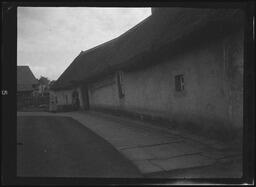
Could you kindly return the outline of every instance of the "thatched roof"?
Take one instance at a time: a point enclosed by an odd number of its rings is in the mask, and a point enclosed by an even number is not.
[[[162,8],[161,11],[158,11],[122,35],[110,41],[84,52],[81,52],[78,56],[64,72],[52,87],[52,89],[59,89],[71,86],[73,81],[86,81],[91,79],[96,76],[129,66],[134,58],[143,54],[149,54],[154,50],[156,50],[162,46],[173,43],[178,40],[188,35],[193,32],[197,32],[209,22],[224,22],[236,20],[241,13],[239,10],[233,9],[205,9],[183,8]],[[144,62],[135,62],[139,64]]]
[[[39,84],[38,83],[38,81],[33,74],[29,67],[30,66],[17,66],[17,91],[32,91],[33,89],[33,85]]]

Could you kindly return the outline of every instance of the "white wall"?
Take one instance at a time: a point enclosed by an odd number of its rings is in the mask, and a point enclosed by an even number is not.
[[[90,86],[89,89],[89,101],[90,107],[111,107],[115,107],[119,106],[118,92],[116,84],[116,80],[115,77],[110,77],[103,81],[101,81]]]
[[[220,40],[213,43],[209,43],[200,48],[195,47],[187,52],[175,57],[170,58],[155,66],[135,72],[125,72],[123,77],[125,94],[124,98],[119,99],[118,95],[118,91],[116,83],[106,85],[89,92],[90,106],[95,107],[101,107],[118,108],[126,110],[158,116],[163,116],[177,122],[183,123],[200,124],[204,126],[232,127],[242,127],[242,123],[243,113],[242,109],[243,105],[243,49],[242,31],[226,38],[225,40]],[[185,90],[182,92],[175,91],[175,84],[174,77],[179,74],[184,74],[185,84]],[[227,56],[230,56],[228,61]]]

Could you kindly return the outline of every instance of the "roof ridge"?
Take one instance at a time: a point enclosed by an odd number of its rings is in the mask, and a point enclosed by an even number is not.
[[[116,37],[110,40],[96,46],[87,50],[83,51],[82,50],[78,56],[81,54],[81,55],[83,54],[87,54],[89,52],[94,50],[107,44],[113,42],[121,37],[122,37],[129,33],[135,29],[139,27],[139,26],[149,20],[147,19],[149,18],[153,15],[151,15],[149,16],[134,26],[128,30]]]

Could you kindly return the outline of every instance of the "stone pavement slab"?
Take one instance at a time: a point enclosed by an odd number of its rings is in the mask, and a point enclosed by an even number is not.
[[[170,171],[171,170],[187,168],[197,167],[201,166],[199,167],[210,165],[215,163],[215,160],[207,158],[197,154],[193,155],[185,155],[173,158],[165,159],[154,160],[150,160],[150,162],[162,168],[166,171]]]
[[[121,150],[121,152],[127,156],[132,160],[136,160],[134,161],[141,160],[154,159],[155,157],[154,155],[150,153],[145,151],[143,148],[140,148],[136,147],[138,148],[133,148]]]
[[[240,153],[230,152],[223,152],[212,150],[210,151],[205,151],[200,153],[202,156],[214,159],[220,159],[234,157],[238,157],[242,155]]]
[[[138,161],[134,161],[134,163],[142,173],[149,173],[160,172],[165,171],[162,168],[152,163],[148,160],[136,160]]]
[[[160,145],[149,147],[142,148],[144,152],[148,153],[154,156],[155,159],[164,159],[176,156],[179,156],[187,154],[193,154],[203,152],[193,147],[189,147],[184,143],[186,142],[176,142],[178,143],[173,143]]]

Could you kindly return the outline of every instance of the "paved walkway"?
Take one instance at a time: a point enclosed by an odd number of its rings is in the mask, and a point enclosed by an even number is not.
[[[119,151],[134,163],[143,174],[150,175],[153,173],[165,172],[183,169],[187,169],[210,166],[216,164],[226,163],[236,160],[235,162],[239,165],[238,170],[242,169],[241,160],[241,152],[238,150],[233,150],[226,146],[215,141],[207,141],[194,136],[184,135],[177,131],[172,131],[146,123],[137,121],[90,111],[91,112],[78,112],[58,113],[54,114],[50,113],[18,113],[18,115],[41,115],[68,116],[78,121],[102,137],[114,146]],[[239,171],[234,175],[239,175],[231,177],[241,177],[241,171]],[[200,173],[200,177],[209,177],[208,175],[202,176]],[[187,175],[181,177],[188,177],[192,175]],[[210,176],[214,178],[214,173]]]

